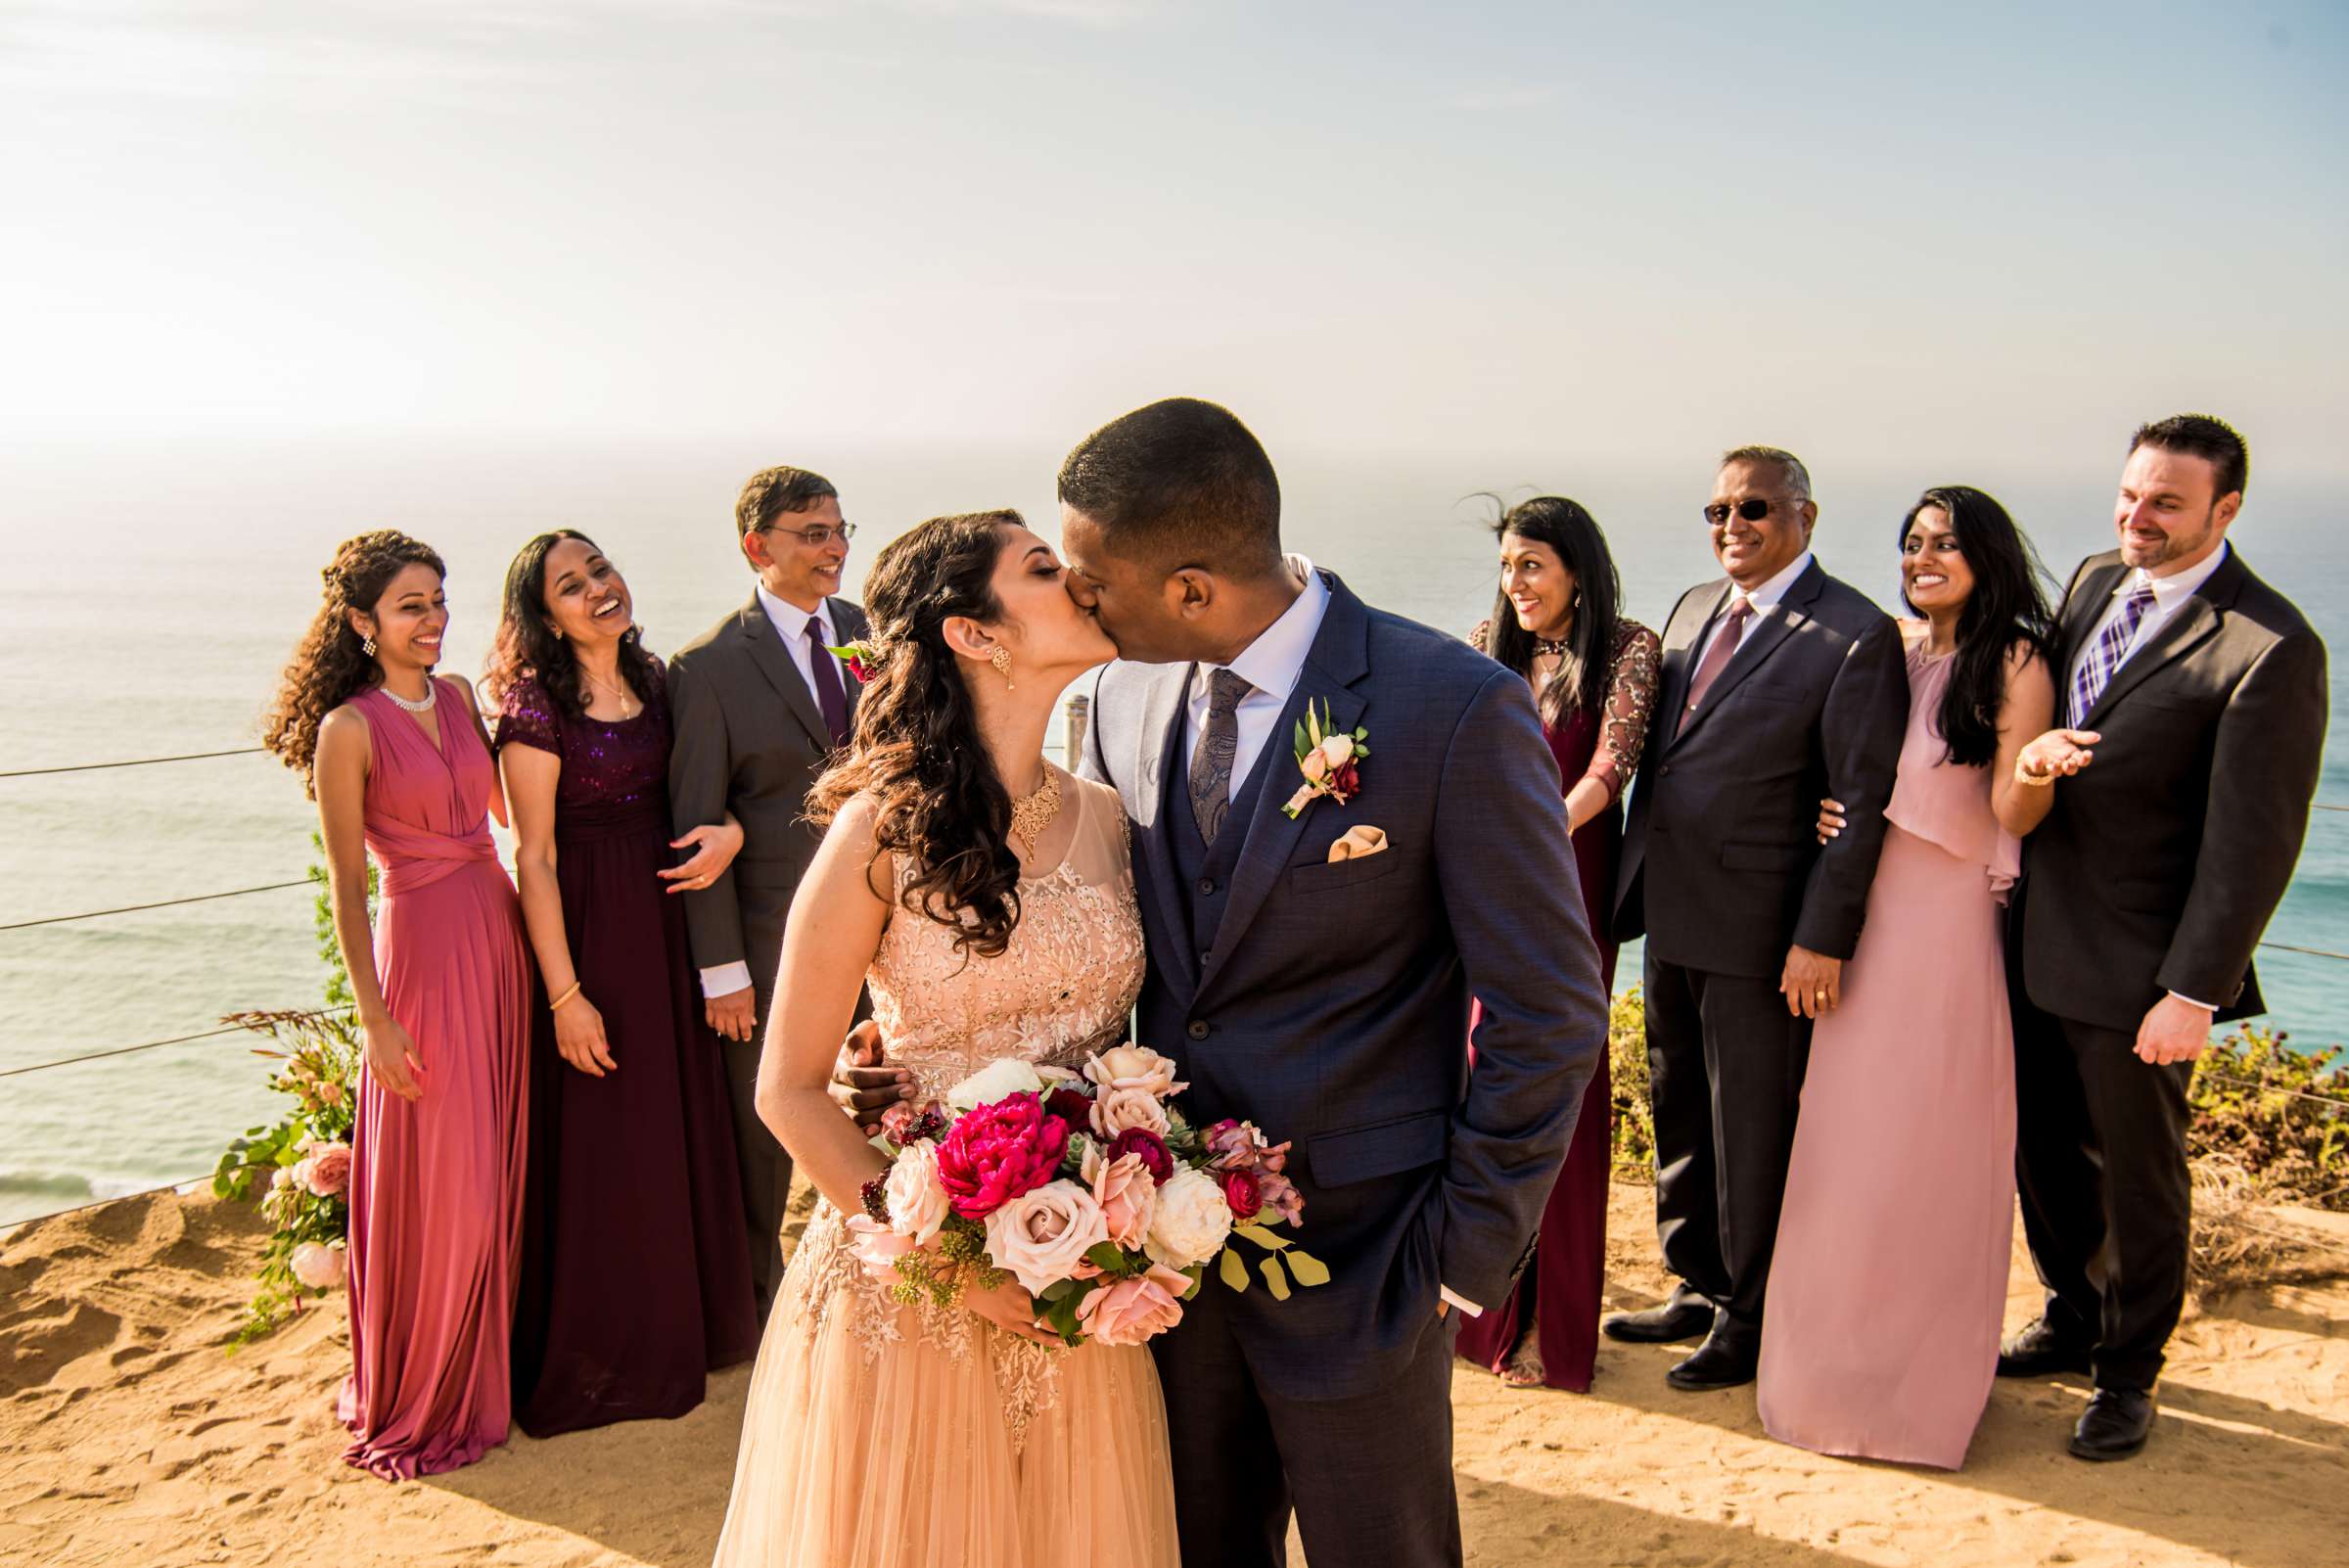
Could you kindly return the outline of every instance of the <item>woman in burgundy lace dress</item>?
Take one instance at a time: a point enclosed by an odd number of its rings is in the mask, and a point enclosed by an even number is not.
[[[517,831],[516,880],[544,989],[531,1042],[531,1117],[513,1360],[516,1422],[536,1438],[625,1419],[681,1416],[704,1399],[706,1371],[752,1358],[759,1341],[721,1050],[695,992],[681,908],[667,893],[707,884],[725,869],[742,839],[735,823],[696,825],[672,843],[666,784],[672,736],[661,665],[641,648],[624,580],[587,538],[561,530],[528,543],[510,568],[489,685],[500,713],[494,738]]]
[[[1495,526],[1500,548],[1500,585],[1493,616],[1470,635],[1480,650],[1529,678],[1559,768],[1585,907],[1611,991],[1618,946],[1608,934],[1606,903],[1614,883],[1622,834],[1620,796],[1636,768],[1658,687],[1661,644],[1652,629],[1618,615],[1620,581],[1603,534],[1589,514],[1573,500],[1543,495],[1509,509]],[[1587,1391],[1592,1380],[1604,1265],[1604,1235],[1611,1164],[1611,1084],[1603,1053],[1585,1097],[1563,1169],[1543,1215],[1532,1262],[1506,1302],[1490,1304],[1461,1326],[1456,1353],[1516,1384]]]

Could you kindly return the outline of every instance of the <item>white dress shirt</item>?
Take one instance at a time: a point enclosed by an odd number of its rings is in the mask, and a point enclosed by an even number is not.
[[[806,630],[811,620],[819,625],[819,639],[828,649],[843,643],[835,628],[828,599],[820,599],[813,613],[775,597],[760,579],[756,586],[756,598],[813,697],[815,693],[813,656],[833,662],[845,696],[852,678],[831,653],[812,654]],[[746,962],[739,961],[704,968],[698,974],[705,998],[727,996],[751,987],[754,983]]]
[[[1185,774],[1203,737],[1211,709],[1213,672],[1227,667],[1254,688],[1235,708],[1237,746],[1231,777],[1234,791],[1247,779],[1297,684],[1330,603],[1329,590],[1308,558],[1293,555],[1286,558],[1290,570],[1303,574],[1305,588],[1286,611],[1226,667],[1202,664],[1195,668],[1187,692],[1188,728],[1184,749]]]
[[[1788,566],[1750,592],[1733,584],[1730,598],[1724,602],[1721,612],[1691,654],[1690,670],[1700,669],[1713,641],[1725,628],[1730,607],[1738,599],[1747,600],[1754,612],[1740,630],[1740,641],[1752,635],[1764,613],[1774,607],[1814,561],[1814,553],[1807,548]]]
[[[2186,571],[2166,576],[2153,576],[2141,568],[2126,575],[2113,590],[2106,610],[2085,636],[2066,673],[2064,692],[2066,701],[2082,664],[2107,626],[2122,615],[2128,598],[2141,586],[2150,587],[2153,597],[2114,672],[2150,642],[2159,630],[2208,579],[2227,559],[2229,548],[2225,542],[2205,561]]]
[[[1309,559],[1295,554],[1285,558],[1291,571],[1301,575],[1305,585],[1297,600],[1227,666],[1197,665],[1186,693],[1187,730],[1184,752],[1186,770],[1204,735],[1211,709],[1213,671],[1227,667],[1254,688],[1235,708],[1237,746],[1231,776],[1234,788],[1244,781],[1273,736],[1274,727],[1295,689],[1330,604],[1329,590]],[[1482,1308],[1439,1284],[1440,1298],[1467,1315],[1481,1315]]]
[[[2141,567],[2126,575],[2113,590],[2107,608],[2083,640],[2067,670],[2060,701],[2068,705],[2072,685],[2086,657],[2094,649],[2105,628],[2123,615],[2127,599],[2141,586],[2150,587],[2154,599],[2143,615],[2131,641],[2114,669],[2114,674],[2150,642],[2160,629],[2226,561],[2230,546],[2225,541],[2205,561],[2184,572],[2156,577]],[[2170,995],[2192,1006],[2216,1013],[2215,1004],[2171,992]]]

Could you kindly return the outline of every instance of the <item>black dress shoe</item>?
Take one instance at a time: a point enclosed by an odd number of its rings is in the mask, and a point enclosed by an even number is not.
[[[1715,1309],[1710,1301],[1681,1286],[1661,1306],[1643,1311],[1611,1314],[1602,1320],[1601,1330],[1610,1339],[1631,1343],[1668,1343],[1688,1340],[1708,1333],[1714,1324]]]
[[[2042,1317],[2002,1343],[1995,1372],[2001,1377],[2038,1377],[2062,1372],[2088,1373],[2092,1370],[2090,1346],[2061,1334]]]
[[[2075,1457],[2095,1461],[2110,1461],[2134,1456],[2146,1445],[2156,1406],[2150,1391],[2097,1388],[2077,1423],[2068,1450]]]
[[[1738,1323],[1724,1312],[1718,1314],[1712,1331],[1694,1353],[1666,1371],[1668,1384],[1683,1391],[1710,1391],[1741,1386],[1756,1381],[1761,1331],[1758,1326]]]

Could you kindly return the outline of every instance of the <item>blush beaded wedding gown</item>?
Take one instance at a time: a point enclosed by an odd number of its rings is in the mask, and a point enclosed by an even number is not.
[[[786,1274],[753,1375],[729,1509],[714,1560],[722,1568],[1036,1568],[1036,1564],[1106,1560],[1128,1568],[1174,1568],[1177,1561],[1169,1451],[1159,1381],[1146,1347],[1044,1347],[1010,1337],[968,1311],[899,1303],[852,1255],[841,1214],[820,1200]],[[1078,817],[1068,851],[1052,869],[1021,880],[1021,920],[1004,954],[991,958],[957,954],[948,927],[895,908],[866,978],[889,1063],[913,1072],[925,1102],[999,1056],[1071,1067],[1123,1038],[1146,967],[1122,808],[1114,790],[1059,774],[1065,801]]]

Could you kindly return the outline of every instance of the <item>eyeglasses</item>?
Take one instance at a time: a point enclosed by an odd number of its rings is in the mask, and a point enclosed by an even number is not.
[[[836,536],[845,542],[853,538],[857,526],[847,521],[839,525],[817,525],[802,530],[787,529],[774,524],[765,525],[760,531],[787,533],[800,539],[808,546],[820,547]]]
[[[1779,505],[1783,504],[1790,510],[1798,509],[1800,502],[1777,503],[1764,497],[1749,497],[1732,506],[1725,503],[1715,503],[1706,506],[1701,510],[1710,527],[1719,528],[1726,526],[1732,513],[1742,521],[1751,523],[1763,521]]]

